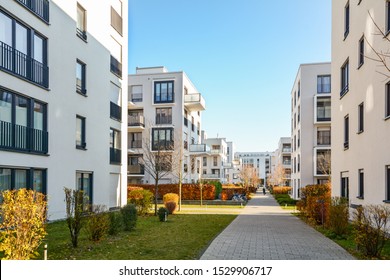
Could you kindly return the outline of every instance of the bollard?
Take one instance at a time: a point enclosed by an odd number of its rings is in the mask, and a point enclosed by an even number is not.
[[[167,219],[167,212],[165,212],[164,215],[164,220],[166,223]]]
[[[45,244],[44,247],[44,260],[47,260],[47,244]]]

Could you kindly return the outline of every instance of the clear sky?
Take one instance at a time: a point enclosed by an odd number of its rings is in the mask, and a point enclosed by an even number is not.
[[[129,0],[129,73],[135,73],[135,67],[165,66],[169,71],[184,71],[207,101],[202,117],[203,128],[209,137],[225,137],[236,144],[238,151],[272,151],[276,149],[280,137],[290,136],[290,93],[300,63],[327,62],[331,60],[331,0],[281,0],[277,1],[261,0]]]

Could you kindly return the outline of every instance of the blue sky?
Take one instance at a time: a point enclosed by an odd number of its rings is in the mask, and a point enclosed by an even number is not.
[[[206,101],[206,109],[202,116],[203,128],[209,137],[226,137],[228,141],[234,141],[239,151],[272,151],[276,149],[280,137],[290,136],[290,93],[299,65],[305,63],[331,61],[331,1],[317,0],[272,1],[258,0],[129,0],[129,73],[135,73],[135,67],[164,66],[170,71],[185,71]]]

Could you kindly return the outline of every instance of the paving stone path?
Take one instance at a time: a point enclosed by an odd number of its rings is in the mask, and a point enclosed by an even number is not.
[[[347,251],[306,224],[286,210],[282,209],[270,194],[263,195],[262,193],[257,192],[240,214],[221,234],[216,237],[200,258],[202,260],[350,260],[355,258],[347,252]]]

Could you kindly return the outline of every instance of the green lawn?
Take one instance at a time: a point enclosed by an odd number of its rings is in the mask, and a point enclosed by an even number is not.
[[[71,245],[69,232],[65,222],[63,221],[51,223],[47,226],[48,235],[45,242],[48,244],[48,259],[65,260],[81,259],[88,260],[171,260],[179,260],[198,259],[208,245],[237,215],[182,215],[170,215],[167,222],[160,222],[156,216],[140,217],[139,216],[136,229],[131,232],[121,232],[115,236],[108,236],[102,241],[96,243],[88,240],[84,231],[81,232],[78,248],[74,249]],[[43,259],[43,253],[41,248],[39,258]]]

